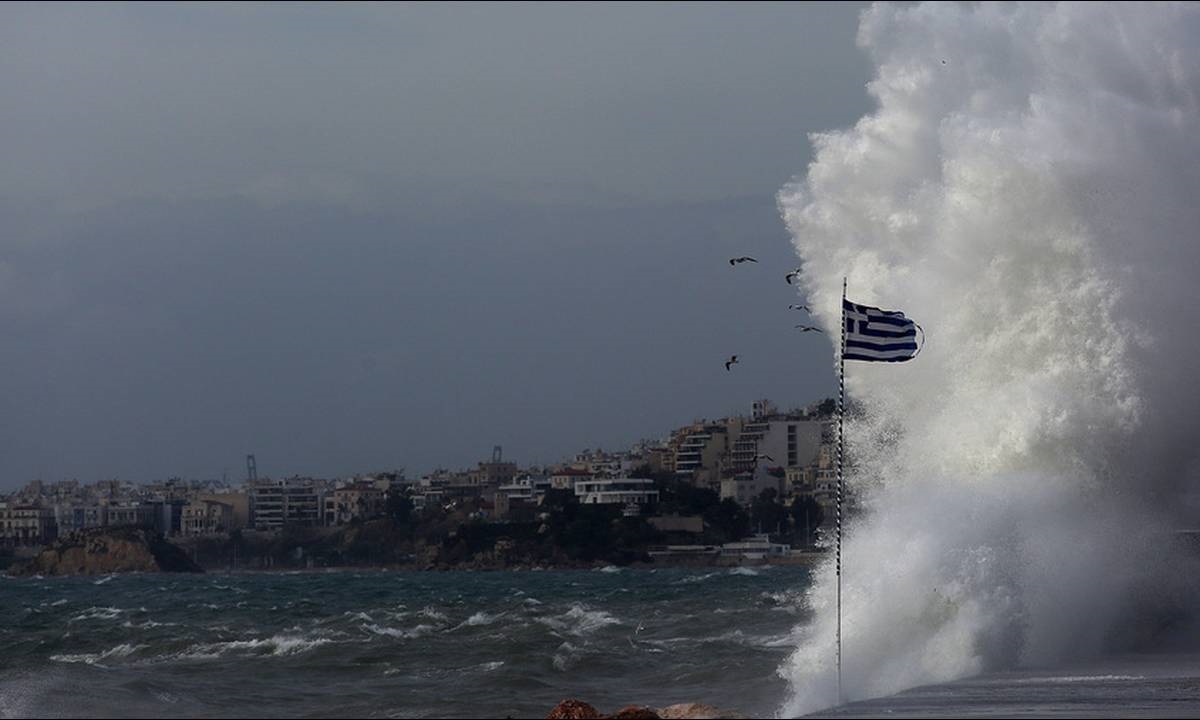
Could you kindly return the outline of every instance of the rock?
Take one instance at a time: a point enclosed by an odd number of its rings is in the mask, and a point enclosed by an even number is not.
[[[668,706],[657,710],[658,717],[673,720],[683,720],[687,719],[704,720],[741,717],[738,714],[722,710],[714,706],[700,703],[681,703]]]
[[[609,717],[614,719],[627,720],[657,720],[661,717],[657,712],[650,708],[642,706],[626,706]]]
[[[603,716],[591,705],[576,699],[567,699],[560,702],[547,716],[547,720],[597,720]]]
[[[125,572],[204,572],[182,549],[165,540],[160,533],[134,526],[91,528],[74,532],[47,545],[33,558],[10,568],[11,575],[96,575]]]

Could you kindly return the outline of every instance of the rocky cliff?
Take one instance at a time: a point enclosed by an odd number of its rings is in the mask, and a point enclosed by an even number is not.
[[[96,575],[123,572],[204,572],[183,550],[167,541],[159,533],[139,527],[120,527],[92,528],[71,533],[46,546],[32,559],[18,563],[8,569],[11,575]]]

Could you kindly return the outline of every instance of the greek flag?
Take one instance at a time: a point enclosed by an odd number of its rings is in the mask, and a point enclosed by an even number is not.
[[[918,325],[898,311],[886,311],[878,308],[857,304],[843,299],[843,317],[845,334],[843,359],[876,362],[903,362],[915,357],[919,350],[916,340]]]

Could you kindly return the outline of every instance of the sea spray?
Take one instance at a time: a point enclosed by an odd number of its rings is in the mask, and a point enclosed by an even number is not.
[[[1140,603],[1153,603],[1169,572],[1160,552],[1200,468],[1194,446],[1197,343],[1196,234],[1200,213],[1192,195],[1200,184],[1200,8],[1193,5],[988,5],[875,6],[863,13],[858,40],[878,66],[869,90],[879,107],[849,130],[813,135],[816,157],[805,176],[780,192],[780,206],[803,264],[799,285],[816,317],[836,341],[843,276],[852,300],[904,311],[923,325],[929,339],[919,359],[903,365],[847,364],[847,390],[859,411],[848,420],[849,482],[862,496],[865,513],[848,523],[843,579],[844,699],[864,698],[1013,665],[1056,663],[1105,650]],[[834,568],[826,562],[806,598],[817,615],[781,672],[792,687],[781,713],[789,716],[836,703]]]

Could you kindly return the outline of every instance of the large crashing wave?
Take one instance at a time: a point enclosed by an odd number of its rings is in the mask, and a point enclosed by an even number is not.
[[[1168,531],[1200,520],[1196,509],[1200,327],[1200,6],[1152,4],[937,5],[875,6],[863,14],[858,40],[878,64],[870,90],[879,107],[849,130],[815,135],[816,158],[805,177],[780,193],[780,205],[803,263],[802,289],[836,342],[843,276],[852,300],[905,312],[924,326],[928,342],[917,360],[903,365],[847,363],[847,392],[864,410],[847,425],[852,484],[862,492],[866,511],[847,530],[843,584],[844,679],[846,699],[864,698],[1013,665],[1058,663],[1105,650],[1158,641],[1176,591],[1180,560],[1166,552]],[[808,596],[817,618],[781,672],[791,683],[793,693],[781,713],[790,715],[834,704],[834,573],[826,562]]]

